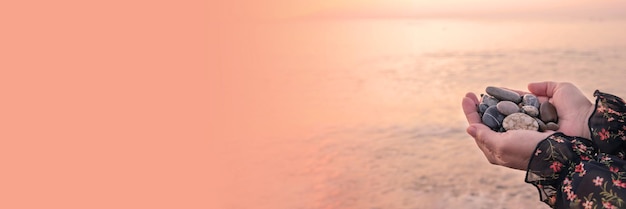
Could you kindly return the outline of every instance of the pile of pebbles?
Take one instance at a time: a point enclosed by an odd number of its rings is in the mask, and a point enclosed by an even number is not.
[[[480,113],[483,123],[495,131],[502,132],[510,130],[530,130],[543,132],[547,130],[551,130],[555,131],[559,129],[558,120],[556,109],[551,103],[547,101],[540,103],[536,95],[530,94],[519,95],[516,91],[490,86],[486,88],[486,94],[482,94],[481,102],[478,107],[478,112]]]

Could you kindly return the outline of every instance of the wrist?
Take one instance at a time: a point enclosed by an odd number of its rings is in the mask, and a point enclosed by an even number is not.
[[[585,112],[584,110],[582,114],[585,114],[581,117],[585,118],[583,119],[584,123],[582,124],[583,126],[579,129],[582,130],[581,137],[589,139],[591,139],[591,133],[590,128],[591,130],[590,121],[590,120],[596,109],[596,105],[594,104],[593,104],[589,106]]]

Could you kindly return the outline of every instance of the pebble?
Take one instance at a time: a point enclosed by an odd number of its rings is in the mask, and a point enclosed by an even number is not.
[[[482,98],[481,103],[485,104],[489,106],[498,105],[496,104],[500,101],[499,100],[491,96],[487,95],[483,95]]]
[[[496,106],[490,106],[484,113],[482,117],[482,122],[493,130],[495,131],[499,130],[502,126],[502,123],[505,117],[505,116],[498,111]]]
[[[547,130],[547,125],[542,121],[538,118],[536,118],[534,119],[538,122],[539,130],[540,131],[542,132]]]
[[[499,112],[503,114],[504,115],[508,115],[519,112],[520,110],[518,106],[518,105],[513,102],[509,101],[500,101],[496,106]]]
[[[503,121],[502,125],[505,130],[532,130],[537,131],[539,128],[538,122],[532,117],[526,114],[522,113],[513,113],[505,118]]]
[[[509,90],[501,88],[490,86],[486,88],[486,93],[492,96],[501,101],[511,101],[515,103],[520,103],[522,99],[520,95],[516,92]]]
[[[528,105],[522,106],[522,111],[532,117],[537,117],[539,115],[539,111],[537,107]]]
[[[479,112],[480,114],[484,114],[484,112],[490,107],[486,104],[482,104],[482,102],[479,106]]]
[[[546,130],[550,130],[557,131],[560,127],[559,125],[553,122],[549,122],[545,125],[547,126],[546,129]]]
[[[522,98],[522,104],[524,105],[537,107],[535,108],[539,109],[540,105],[538,98],[535,95],[531,94],[524,94]]]
[[[550,122],[557,122],[557,114],[556,109],[550,102],[546,101],[542,103],[541,103],[539,111],[541,120],[547,123]]]

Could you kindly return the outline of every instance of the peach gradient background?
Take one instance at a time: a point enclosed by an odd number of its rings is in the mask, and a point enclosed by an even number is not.
[[[211,35],[208,1],[145,1],[141,0],[121,1],[91,1],[62,0],[58,1],[3,1],[0,5],[0,179],[0,208],[212,208],[212,192],[211,185],[213,174],[209,124],[212,116],[210,59],[213,52],[209,46]]]

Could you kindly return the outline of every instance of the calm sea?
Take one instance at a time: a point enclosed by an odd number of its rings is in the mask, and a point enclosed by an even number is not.
[[[249,208],[253,206],[272,208],[426,208],[411,200],[428,190],[458,195],[471,194],[461,186],[454,187],[428,180],[430,174],[452,177],[464,173],[476,173],[470,169],[431,173],[434,167],[420,166],[434,163],[443,166],[453,163],[455,157],[475,156],[477,163],[486,163],[470,137],[464,134],[466,123],[460,107],[461,98],[468,91],[482,93],[487,85],[501,86],[523,90],[529,82],[550,80],[574,82],[591,100],[593,91],[598,89],[626,97],[626,21],[594,19],[550,20],[533,19],[519,20],[475,19],[469,20],[447,19],[329,19],[323,20],[297,20],[251,24],[237,30],[230,42],[223,44],[225,66],[235,70],[223,73],[224,104],[232,115],[230,139],[223,142],[228,149],[221,154],[229,166],[228,174],[233,179],[223,185],[229,192],[223,206],[227,208]],[[444,146],[460,143],[469,146],[453,149],[460,154],[435,162],[419,153],[450,152]],[[529,185],[524,194],[520,201],[538,202],[534,189]],[[483,203],[496,207],[504,207],[506,199]],[[515,181],[523,182],[523,172],[515,176]],[[459,183],[477,180],[460,177]],[[407,189],[406,184],[421,185]],[[436,145],[427,145],[436,140]]]

